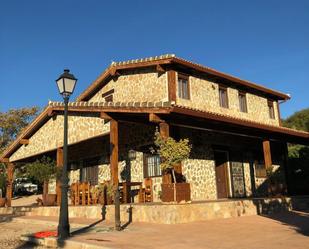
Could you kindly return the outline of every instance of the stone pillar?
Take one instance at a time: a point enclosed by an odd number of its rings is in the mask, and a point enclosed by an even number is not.
[[[57,148],[56,163],[57,168],[62,168],[63,166],[63,149],[61,148]],[[56,179],[56,187],[57,201],[57,205],[60,206],[61,200],[61,181],[60,179]]]
[[[7,178],[6,195],[6,203],[7,207],[11,207],[12,194],[13,190],[13,178],[15,167],[13,163],[8,163],[6,164],[7,168]]]

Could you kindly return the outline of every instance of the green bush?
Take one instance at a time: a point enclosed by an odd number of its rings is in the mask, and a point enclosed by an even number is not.
[[[36,180],[40,183],[42,183],[46,181],[48,181],[52,178],[57,177],[59,177],[60,172],[59,169],[57,169],[55,161],[48,157],[43,157],[40,159],[35,161],[35,162],[27,164],[25,168],[26,168],[26,175],[30,178],[32,178]]]

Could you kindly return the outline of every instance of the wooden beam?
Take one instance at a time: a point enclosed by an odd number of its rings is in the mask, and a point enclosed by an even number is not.
[[[22,145],[28,145],[29,143],[29,139],[22,139],[18,142]]]
[[[47,112],[47,116],[49,117],[53,117],[55,114],[54,110],[52,109],[54,108],[49,108]]]
[[[266,169],[272,166],[271,149],[270,145],[270,141],[268,140],[264,140],[263,142],[263,146],[264,160]]]
[[[105,120],[109,120],[108,121],[112,119],[108,114],[104,112],[100,112],[100,118]]]
[[[13,188],[13,181],[15,166],[13,163],[7,163],[7,177],[6,194],[6,203],[7,207],[11,207],[12,194]]]
[[[110,70],[110,75],[113,76],[120,76],[119,70],[118,72],[116,67],[112,67]]]
[[[176,102],[176,72],[172,70],[168,71],[168,99],[169,101],[173,101]]]
[[[156,71],[159,73],[165,73],[165,69],[159,64],[157,64],[156,67]]]
[[[2,158],[0,161],[0,162],[5,163],[9,163],[9,158]]]
[[[63,148],[57,148],[56,160],[56,164],[57,168],[62,168],[63,166]],[[57,203],[58,206],[60,206],[61,202],[61,180],[59,179],[57,179],[56,184]],[[47,186],[46,195],[48,192],[48,184]]]
[[[157,114],[153,113],[150,113],[149,116],[149,122],[159,123],[164,122],[166,122],[164,120],[160,118]]]
[[[165,122],[161,122],[159,125],[160,131],[160,135],[161,135],[163,139],[167,139],[169,136],[170,131],[169,128],[169,124]]]
[[[110,122],[110,163],[111,175],[112,183],[114,187],[118,187],[118,121],[117,121],[113,119]]]

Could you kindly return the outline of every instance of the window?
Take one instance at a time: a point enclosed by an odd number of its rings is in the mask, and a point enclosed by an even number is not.
[[[83,160],[82,165],[82,167],[80,171],[80,182],[89,182],[91,186],[92,185],[97,185],[98,183],[98,168],[100,157],[92,157],[94,158],[90,158]]]
[[[105,102],[113,102],[113,95],[108,95],[110,96],[105,97]]]
[[[228,108],[228,99],[227,88],[222,86],[220,86],[219,89],[219,96],[220,106],[226,108]]]
[[[83,168],[81,169],[80,178],[80,182],[89,182],[91,186],[92,185],[97,185],[98,183],[98,165],[95,166]]]
[[[102,94],[102,98],[104,98],[104,101],[107,102],[113,102],[113,97],[114,89],[112,89]]]
[[[178,74],[178,97],[184,99],[190,99],[189,84],[189,77],[187,76]]]
[[[274,101],[268,100],[268,104],[269,116],[271,119],[275,119],[274,107],[273,102]]]
[[[160,166],[160,156],[158,155],[148,154],[144,154],[144,178],[151,177],[161,176],[162,174]]]
[[[254,162],[255,170],[255,177],[260,178],[266,178],[266,168],[264,162],[260,161],[262,160],[258,161],[257,160]]]
[[[242,92],[239,92],[238,96],[239,98],[239,103],[240,111],[243,112],[247,112],[247,104],[246,97],[246,93]]]

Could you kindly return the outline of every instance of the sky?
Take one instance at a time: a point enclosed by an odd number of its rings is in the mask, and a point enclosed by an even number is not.
[[[190,0],[164,1],[145,1],[57,0],[50,1],[34,0],[21,1],[17,0],[0,0],[0,113],[15,108],[36,106],[43,107],[51,100],[62,101],[56,86],[55,79],[62,73],[64,68],[69,68],[78,80],[72,100],[82,92],[97,78],[112,61],[118,61],[141,58],[169,53],[173,53],[178,56],[233,75],[291,95],[292,100],[281,104],[282,117],[285,118],[296,111],[309,107],[309,1],[268,0],[250,1],[230,0],[205,1]]]

